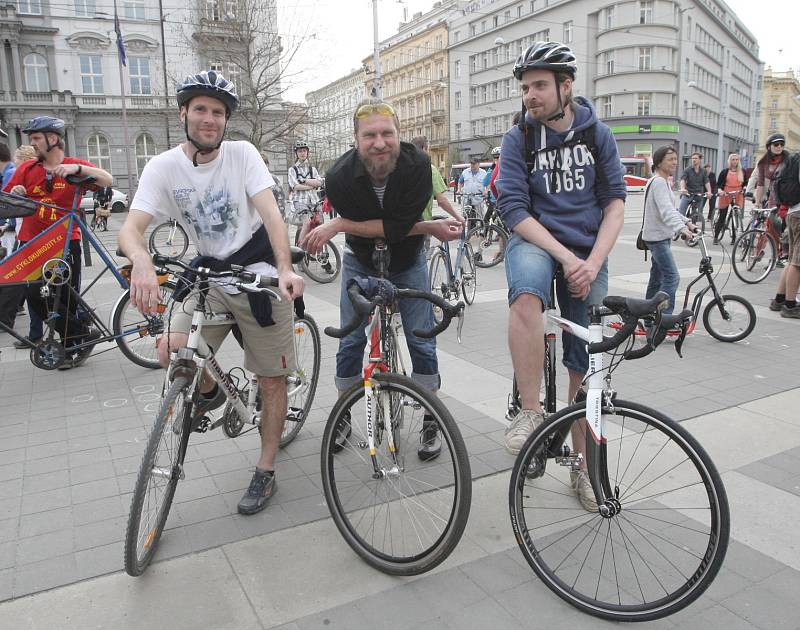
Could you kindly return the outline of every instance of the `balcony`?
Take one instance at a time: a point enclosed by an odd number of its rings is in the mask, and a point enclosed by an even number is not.
[[[446,114],[445,110],[440,108],[441,109],[434,109],[431,113],[432,120],[437,123],[444,122],[445,118],[446,118]]]
[[[9,90],[0,93],[0,102],[6,106],[25,106],[31,104],[60,105],[73,104],[73,97],[70,91],[60,92],[56,91],[42,92],[33,92]]]

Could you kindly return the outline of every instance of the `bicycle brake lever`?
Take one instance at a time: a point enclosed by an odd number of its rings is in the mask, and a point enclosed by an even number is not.
[[[681,332],[678,338],[675,343],[675,348],[677,353],[680,358],[682,358],[681,348],[684,341],[686,337],[688,331],[689,323],[684,321],[681,326]]]

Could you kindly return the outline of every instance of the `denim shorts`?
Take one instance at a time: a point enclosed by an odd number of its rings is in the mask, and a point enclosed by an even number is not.
[[[575,323],[585,327],[589,324],[588,307],[593,304],[600,304],[608,292],[608,276],[607,259],[603,264],[586,298],[582,300],[571,297],[562,274],[555,274],[560,268],[559,263],[544,250],[514,233],[509,240],[506,249],[505,266],[508,285],[508,301],[510,306],[523,293],[531,294],[540,298],[545,309],[550,305],[551,285],[554,275],[556,279],[556,296],[561,316]],[[585,342],[574,336],[565,332],[562,336],[563,349],[563,364],[571,371],[585,373],[588,368],[588,355]]]

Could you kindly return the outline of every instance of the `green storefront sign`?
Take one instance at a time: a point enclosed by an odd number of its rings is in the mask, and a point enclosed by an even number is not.
[[[636,124],[632,124],[628,125],[619,125],[609,127],[614,135],[622,134],[637,133],[646,134],[658,132],[659,133],[679,133],[679,125],[675,124],[644,124],[640,125]]]

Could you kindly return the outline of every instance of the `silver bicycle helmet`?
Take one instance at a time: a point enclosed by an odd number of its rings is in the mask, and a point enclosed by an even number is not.
[[[500,156],[500,148],[501,147],[497,146],[493,148],[491,152],[491,156],[494,158],[496,158]]]
[[[514,77],[519,80],[524,72],[534,69],[540,69],[568,73],[574,81],[577,71],[577,62],[573,51],[567,46],[558,42],[537,41],[525,50],[516,61],[513,68]]]

